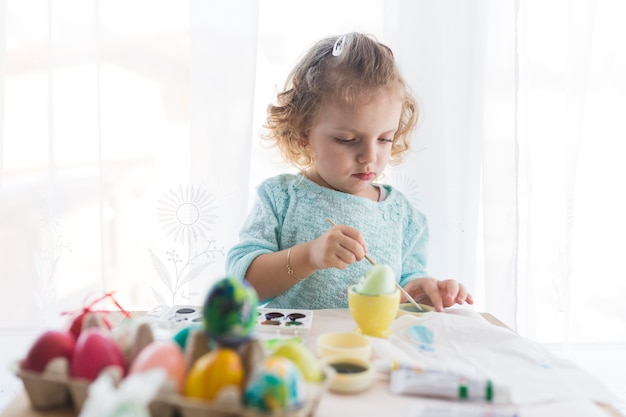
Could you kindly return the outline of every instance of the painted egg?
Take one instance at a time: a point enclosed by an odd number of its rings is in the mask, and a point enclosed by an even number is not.
[[[144,347],[138,354],[129,368],[128,374],[138,373],[147,371],[151,369],[159,368],[164,369],[171,380],[175,382],[178,392],[181,392],[184,384],[186,364],[184,355],[178,344],[170,340],[159,340],[151,343]]]
[[[306,388],[304,380],[297,366],[290,360],[284,357],[270,356],[265,359],[254,371],[245,389],[244,400],[247,407],[264,413],[271,412],[277,412],[296,409],[303,405],[306,394]]]
[[[241,359],[235,350],[228,348],[221,348],[219,347],[203,355],[194,362],[185,381],[184,395],[188,397],[200,398],[211,401],[215,399],[222,388],[230,386],[234,386],[240,391],[242,390],[244,381],[244,371]]]
[[[220,280],[213,285],[206,298],[203,308],[203,318],[207,334],[219,344],[228,347],[235,348],[249,337],[254,328],[256,321],[256,309],[258,305],[258,299],[256,291],[246,282],[233,277],[228,277]]]
[[[299,342],[291,341],[287,341],[282,343],[273,351],[272,355],[286,358],[292,361],[299,369],[303,377],[307,382],[318,383],[322,382],[324,376],[324,372],[321,363],[310,349],[305,345]]]
[[[121,368],[123,375],[125,368],[125,360],[121,350],[107,331],[97,328],[89,328],[83,330],[76,342],[76,345],[70,363],[70,375],[74,378],[86,379],[90,381],[94,381],[103,369],[109,366],[116,366]]]
[[[181,329],[173,336],[173,340],[178,344],[183,351],[185,350],[189,336],[191,332],[204,329],[204,325],[197,323],[192,325],[185,327]]]
[[[87,309],[85,309],[82,313],[76,316],[72,321],[70,326],[69,331],[77,339],[85,326],[85,322],[89,322],[89,327],[101,327],[111,331],[112,326],[108,320],[101,313],[97,312],[93,312]]]
[[[22,369],[37,372],[43,372],[50,361],[55,358],[60,357],[64,357],[69,361],[74,351],[76,342],[72,334],[68,332],[55,330],[50,330],[41,334],[30,347],[26,357],[22,363]]]

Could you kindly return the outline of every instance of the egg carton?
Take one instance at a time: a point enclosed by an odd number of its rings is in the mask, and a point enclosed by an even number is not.
[[[23,382],[24,387],[32,407],[39,411],[49,411],[63,407],[71,407],[78,415],[87,399],[90,383],[87,381],[74,379],[62,375],[48,374],[19,370],[15,373]],[[258,417],[272,415],[247,409],[233,399],[241,397],[237,395],[223,395],[214,402],[210,402],[192,398],[169,392],[162,392],[153,398],[148,405],[151,417],[229,417],[233,416],[250,417]],[[275,414],[285,417],[305,417],[313,415],[323,393],[327,390],[328,370],[326,370],[325,381],[321,384],[308,384],[308,390],[307,399],[301,407],[295,410]],[[117,374],[117,371],[110,370],[111,374]]]
[[[71,406],[77,413],[81,410],[84,403],[87,398],[90,382],[86,380],[70,378],[67,372],[67,361],[60,359],[51,361],[51,365],[42,373],[35,372],[22,369],[20,362],[13,363],[13,368],[15,375],[22,380],[26,393],[33,408],[40,411],[46,411],[61,407]],[[118,383],[121,379],[121,372],[119,368],[115,367],[103,369],[102,373],[109,373]],[[58,371],[64,367],[65,371]]]
[[[175,391],[175,385],[173,381],[168,380],[148,405],[152,417],[265,417],[269,416],[294,417],[309,417],[313,415],[322,396],[326,392],[335,372],[331,367],[324,366],[324,378],[320,384],[305,383],[306,397],[302,406],[294,410],[271,414],[258,412],[244,407],[240,393],[236,390],[225,389],[217,399],[212,402],[183,396]],[[33,408],[40,411],[47,411],[62,407],[71,407],[78,415],[89,396],[90,381],[69,377],[69,364],[66,358],[52,359],[42,374],[22,369],[21,361],[15,362],[13,368],[15,375],[22,380],[26,393]],[[259,339],[252,337],[240,350],[245,374],[250,376],[252,367],[262,359],[266,354]],[[209,350],[209,344],[205,332],[197,331],[190,335],[185,354],[192,363]],[[123,377],[120,367],[107,367],[102,372],[112,376],[115,386],[119,386]],[[152,339],[144,337],[142,341],[144,347]],[[150,330],[149,323],[140,324]]]

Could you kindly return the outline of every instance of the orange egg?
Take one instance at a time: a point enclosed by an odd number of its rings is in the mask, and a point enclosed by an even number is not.
[[[226,386],[235,386],[240,390],[242,389],[244,380],[244,371],[241,359],[236,351],[230,348],[223,347],[219,347],[205,354],[199,358],[193,363],[185,382],[184,395],[188,397],[200,398],[211,401],[215,399],[219,391]]]
[[[182,392],[185,376],[185,358],[183,353],[178,344],[171,340],[155,341],[149,344],[141,350],[131,365],[129,370],[129,374],[143,372],[151,369],[160,368],[164,369],[170,378],[175,382],[178,392]]]

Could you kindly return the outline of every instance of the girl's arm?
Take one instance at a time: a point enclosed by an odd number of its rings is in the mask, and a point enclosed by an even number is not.
[[[312,244],[312,241],[304,243],[292,247],[292,248],[270,253],[263,254],[255,258],[248,269],[245,278],[256,290],[260,299],[265,300],[276,296],[302,281],[312,274],[316,269],[311,263],[309,255],[309,248]]]
[[[337,225],[330,228],[318,238],[280,251],[259,255],[252,261],[245,275],[246,280],[255,288],[261,300],[273,297],[287,290],[305,279],[317,270],[330,268],[345,269],[348,265],[363,259],[366,248],[364,240],[361,234],[357,229],[344,225]]]

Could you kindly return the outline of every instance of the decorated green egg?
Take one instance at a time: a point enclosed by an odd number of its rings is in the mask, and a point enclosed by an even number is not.
[[[241,343],[248,339],[254,328],[256,321],[256,309],[258,305],[258,297],[256,291],[246,282],[234,277],[226,277],[216,282],[209,291],[203,307],[203,316],[205,328],[209,337],[213,339],[220,345],[235,348]]]

